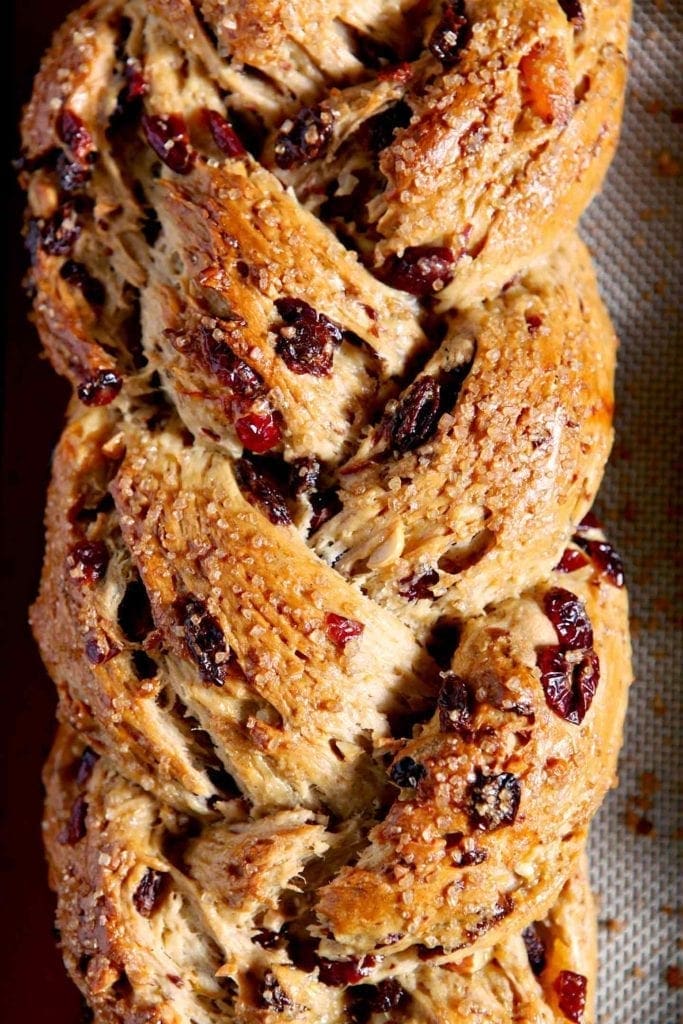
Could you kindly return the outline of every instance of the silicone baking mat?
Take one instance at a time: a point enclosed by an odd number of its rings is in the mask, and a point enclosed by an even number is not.
[[[620,767],[620,787],[610,794],[593,827],[590,851],[592,879],[600,901],[600,951],[599,1024],[675,1024],[681,1012],[680,931],[683,898],[680,819],[682,664],[681,624],[682,570],[680,524],[683,510],[681,428],[683,373],[680,258],[683,233],[683,5],[675,0],[635,3],[632,37],[630,85],[621,144],[604,190],[584,219],[583,233],[598,263],[602,289],[621,341],[617,388],[616,442],[597,507],[625,561],[631,600],[635,676]]]

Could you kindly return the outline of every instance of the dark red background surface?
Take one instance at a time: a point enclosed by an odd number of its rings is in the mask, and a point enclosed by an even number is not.
[[[36,590],[42,552],[42,517],[51,450],[61,426],[68,390],[40,356],[36,333],[27,320],[28,307],[19,285],[26,265],[19,235],[23,202],[8,161],[19,153],[16,129],[20,108],[29,96],[31,81],[51,34],[76,0],[14,0],[4,24],[4,72],[7,83],[2,106],[6,124],[2,150],[3,196],[7,209],[5,236],[6,251],[4,356],[3,367],[2,527],[0,573],[2,584],[1,626],[2,766],[0,885],[2,912],[0,923],[0,1018],[4,1024],[78,1024],[82,1020],[79,995],[66,977],[53,938],[53,899],[48,889],[40,835],[42,792],[40,772],[54,729],[54,699],[52,687],[42,667],[27,625],[27,610]]]

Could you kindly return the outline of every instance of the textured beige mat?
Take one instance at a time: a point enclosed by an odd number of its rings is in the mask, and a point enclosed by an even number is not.
[[[683,235],[683,2],[678,0],[636,1],[631,49],[631,79],[621,146],[604,192],[585,218],[583,233],[599,264],[602,289],[621,340],[617,397],[617,442],[597,506],[625,560],[632,601],[635,676],[620,769],[620,788],[609,796],[594,825],[591,849],[592,879],[600,900],[601,977],[598,1022],[608,1024],[678,1024],[682,1010],[680,933],[683,920],[683,860],[681,856],[681,705],[683,701],[683,553],[681,530],[683,507],[681,430],[683,401],[683,332],[681,262]]]

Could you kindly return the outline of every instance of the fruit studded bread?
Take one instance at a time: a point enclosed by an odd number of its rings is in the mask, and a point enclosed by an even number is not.
[[[44,572],[31,623],[59,693],[60,734],[48,770],[47,844],[67,965],[101,1022],[196,1022],[590,1022],[594,985],[593,920],[581,858],[588,824],[614,778],[630,674],[626,594],[620,561],[590,512],[611,444],[616,341],[575,221],[599,186],[616,143],[624,85],[628,3],[569,0],[329,3],[270,0],[95,0],[68,18],[44,61],[22,124],[35,323],[50,358],[76,391],[52,467]]]
[[[102,1021],[221,1024],[226,1021],[273,1022],[297,1021],[306,1024],[357,1022],[411,1021],[415,1024],[477,1024],[484,1021],[550,1024],[564,1015],[576,1021],[579,1006],[591,1012],[595,982],[595,916],[582,858],[544,919],[457,964],[436,965],[423,957],[407,973],[402,958],[371,956],[352,962],[318,960],[308,932],[295,919],[280,929],[275,908],[282,896],[293,904],[301,898],[301,862],[319,854],[324,830],[314,814],[298,808],[257,820],[213,820],[188,829],[188,818],[121,776],[68,728],[62,726],[44,774],[48,797],[45,833],[53,884],[59,893],[58,923],[67,967]],[[252,941],[241,926],[259,905],[261,925]],[[234,960],[226,963],[226,949]]]

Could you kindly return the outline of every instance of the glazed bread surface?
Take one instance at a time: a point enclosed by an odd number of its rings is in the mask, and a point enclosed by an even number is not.
[[[591,1024],[595,984],[595,928],[583,854],[588,826],[615,774],[631,670],[627,600],[621,563],[591,512],[611,445],[616,342],[576,221],[602,181],[616,144],[623,100],[629,7],[625,0],[372,0],[366,3],[263,0],[95,0],[69,16],[45,58],[23,118],[22,182],[29,200],[26,232],[35,323],[52,364],[75,388],[65,429],[55,452],[46,518],[47,554],[31,625],[59,694],[59,733],[47,770],[46,843],[66,964],[100,1022],[217,1022]]]

